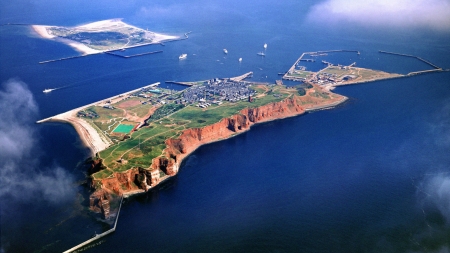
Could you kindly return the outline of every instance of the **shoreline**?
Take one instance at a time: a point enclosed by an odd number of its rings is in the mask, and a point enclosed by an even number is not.
[[[341,95],[342,99],[329,104],[323,105],[313,106],[308,108],[304,108],[301,112],[290,115],[285,115],[281,117],[269,118],[259,121],[255,123],[251,123],[249,127],[239,131],[235,132],[229,130],[228,134],[219,138],[214,140],[200,141],[200,143],[196,144],[195,147],[184,154],[177,155],[180,160],[177,163],[180,170],[182,164],[184,160],[199,148],[205,145],[229,139],[251,130],[254,125],[290,118],[302,115],[313,111],[331,109],[347,101],[349,99],[346,97]],[[135,195],[144,194],[151,190],[155,188],[162,183],[177,175],[178,175],[178,171],[175,175],[166,175],[163,180],[152,186],[146,190],[142,189],[131,189],[128,191],[123,191],[122,195],[127,198]],[[203,128],[217,124],[228,118],[231,118],[240,114],[235,114],[210,125],[202,127]],[[109,192],[109,189],[101,187],[105,190]],[[165,152],[168,147],[166,146],[163,152]],[[102,181],[102,179],[93,179],[95,180]],[[119,173],[126,173],[124,172],[116,172]],[[184,131],[189,130],[188,128]],[[249,109],[247,108],[242,110]]]
[[[37,25],[31,25],[32,29],[42,38],[51,40],[59,42],[67,45],[73,48],[84,55],[96,54],[104,52],[102,51],[93,49],[79,42],[55,36],[48,33],[47,28],[53,26]]]

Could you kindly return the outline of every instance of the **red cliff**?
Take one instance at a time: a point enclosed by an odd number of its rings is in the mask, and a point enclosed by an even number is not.
[[[254,124],[267,121],[299,115],[305,112],[304,108],[298,105],[295,98],[289,98],[282,101],[254,108],[241,109],[240,113],[224,119],[214,124],[199,128],[185,129],[178,138],[166,140],[166,148],[164,151],[164,155],[153,159],[149,168],[134,168],[122,173],[114,172],[112,176],[99,180],[93,180],[93,185],[100,183],[102,189],[120,195],[124,193],[140,192],[145,191],[156,185],[163,179],[168,177],[160,178],[160,171],[169,176],[177,174],[179,166],[184,158],[200,146],[204,144],[228,138],[247,130]],[[91,202],[91,209],[98,210],[97,208],[93,207]]]

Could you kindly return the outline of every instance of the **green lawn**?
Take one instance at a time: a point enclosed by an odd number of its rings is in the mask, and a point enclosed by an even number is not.
[[[120,142],[99,153],[100,158],[102,158],[105,166],[110,170],[105,170],[95,173],[94,177],[98,179],[111,175],[112,171],[122,172],[136,166],[147,168],[151,165],[152,159],[161,155],[166,146],[165,141],[170,138],[177,138],[181,133],[185,129],[202,127],[216,123],[223,119],[239,113],[242,109],[258,107],[267,104],[280,101],[288,97],[287,90],[280,86],[273,86],[265,96],[257,98],[251,103],[245,100],[234,103],[226,102],[219,106],[213,105],[205,109],[200,108],[192,105],[184,107],[169,105],[164,106],[158,109],[161,118],[150,123],[150,125],[133,132],[130,138]],[[123,164],[117,161],[121,158],[128,162]],[[296,89],[292,89],[288,93],[296,93]],[[263,94],[263,89],[259,89]]]

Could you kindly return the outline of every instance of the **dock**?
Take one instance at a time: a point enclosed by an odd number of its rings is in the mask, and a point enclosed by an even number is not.
[[[63,252],[64,253],[69,253],[77,250],[103,237],[104,237],[109,234],[113,233],[116,229],[117,224],[120,212],[121,207],[123,200],[123,196],[122,196],[119,207],[115,222],[113,228],[110,229],[100,234],[96,234],[93,238],[89,239],[88,240],[73,247]]]

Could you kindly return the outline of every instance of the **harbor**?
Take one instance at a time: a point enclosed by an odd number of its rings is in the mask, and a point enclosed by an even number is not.
[[[356,50],[326,50],[328,51],[307,52],[303,53],[295,62],[287,72],[283,73],[279,73],[279,75],[283,75],[282,79],[286,80],[295,81],[324,83],[331,86],[330,87],[345,85],[347,84],[362,83],[375,80],[379,80],[380,78],[373,79],[367,80],[362,80],[356,81],[352,75],[348,75],[344,76],[344,80],[340,81],[336,79],[336,76],[332,77],[328,76],[324,78],[327,80],[319,80],[321,79],[317,74],[327,69],[334,66],[343,70],[348,69],[355,68],[356,62],[354,62],[348,66],[336,65],[326,60],[322,60],[323,65],[324,64],[328,66],[316,73],[314,72],[305,71],[305,67],[299,65],[299,62],[315,62],[315,60],[310,58],[303,58],[307,55],[312,56],[324,56],[330,53],[343,52],[347,52],[356,53],[360,56],[360,51]],[[406,54],[385,51],[379,50],[379,53],[407,57],[411,58],[416,59],[434,68],[432,69],[414,71],[404,75],[390,76],[386,76],[380,79],[386,79],[402,77],[436,72],[449,71],[443,69],[435,64],[429,61],[417,56]],[[299,66],[301,70],[295,68]]]
[[[408,73],[407,76],[411,76],[421,74],[431,73],[436,72],[448,71],[450,70],[445,70],[437,65],[432,63],[429,61],[417,56],[406,54],[391,52],[379,50],[379,53],[394,55],[399,56],[407,57],[416,59],[423,62],[428,65],[434,68],[435,69],[428,70],[416,71]]]

